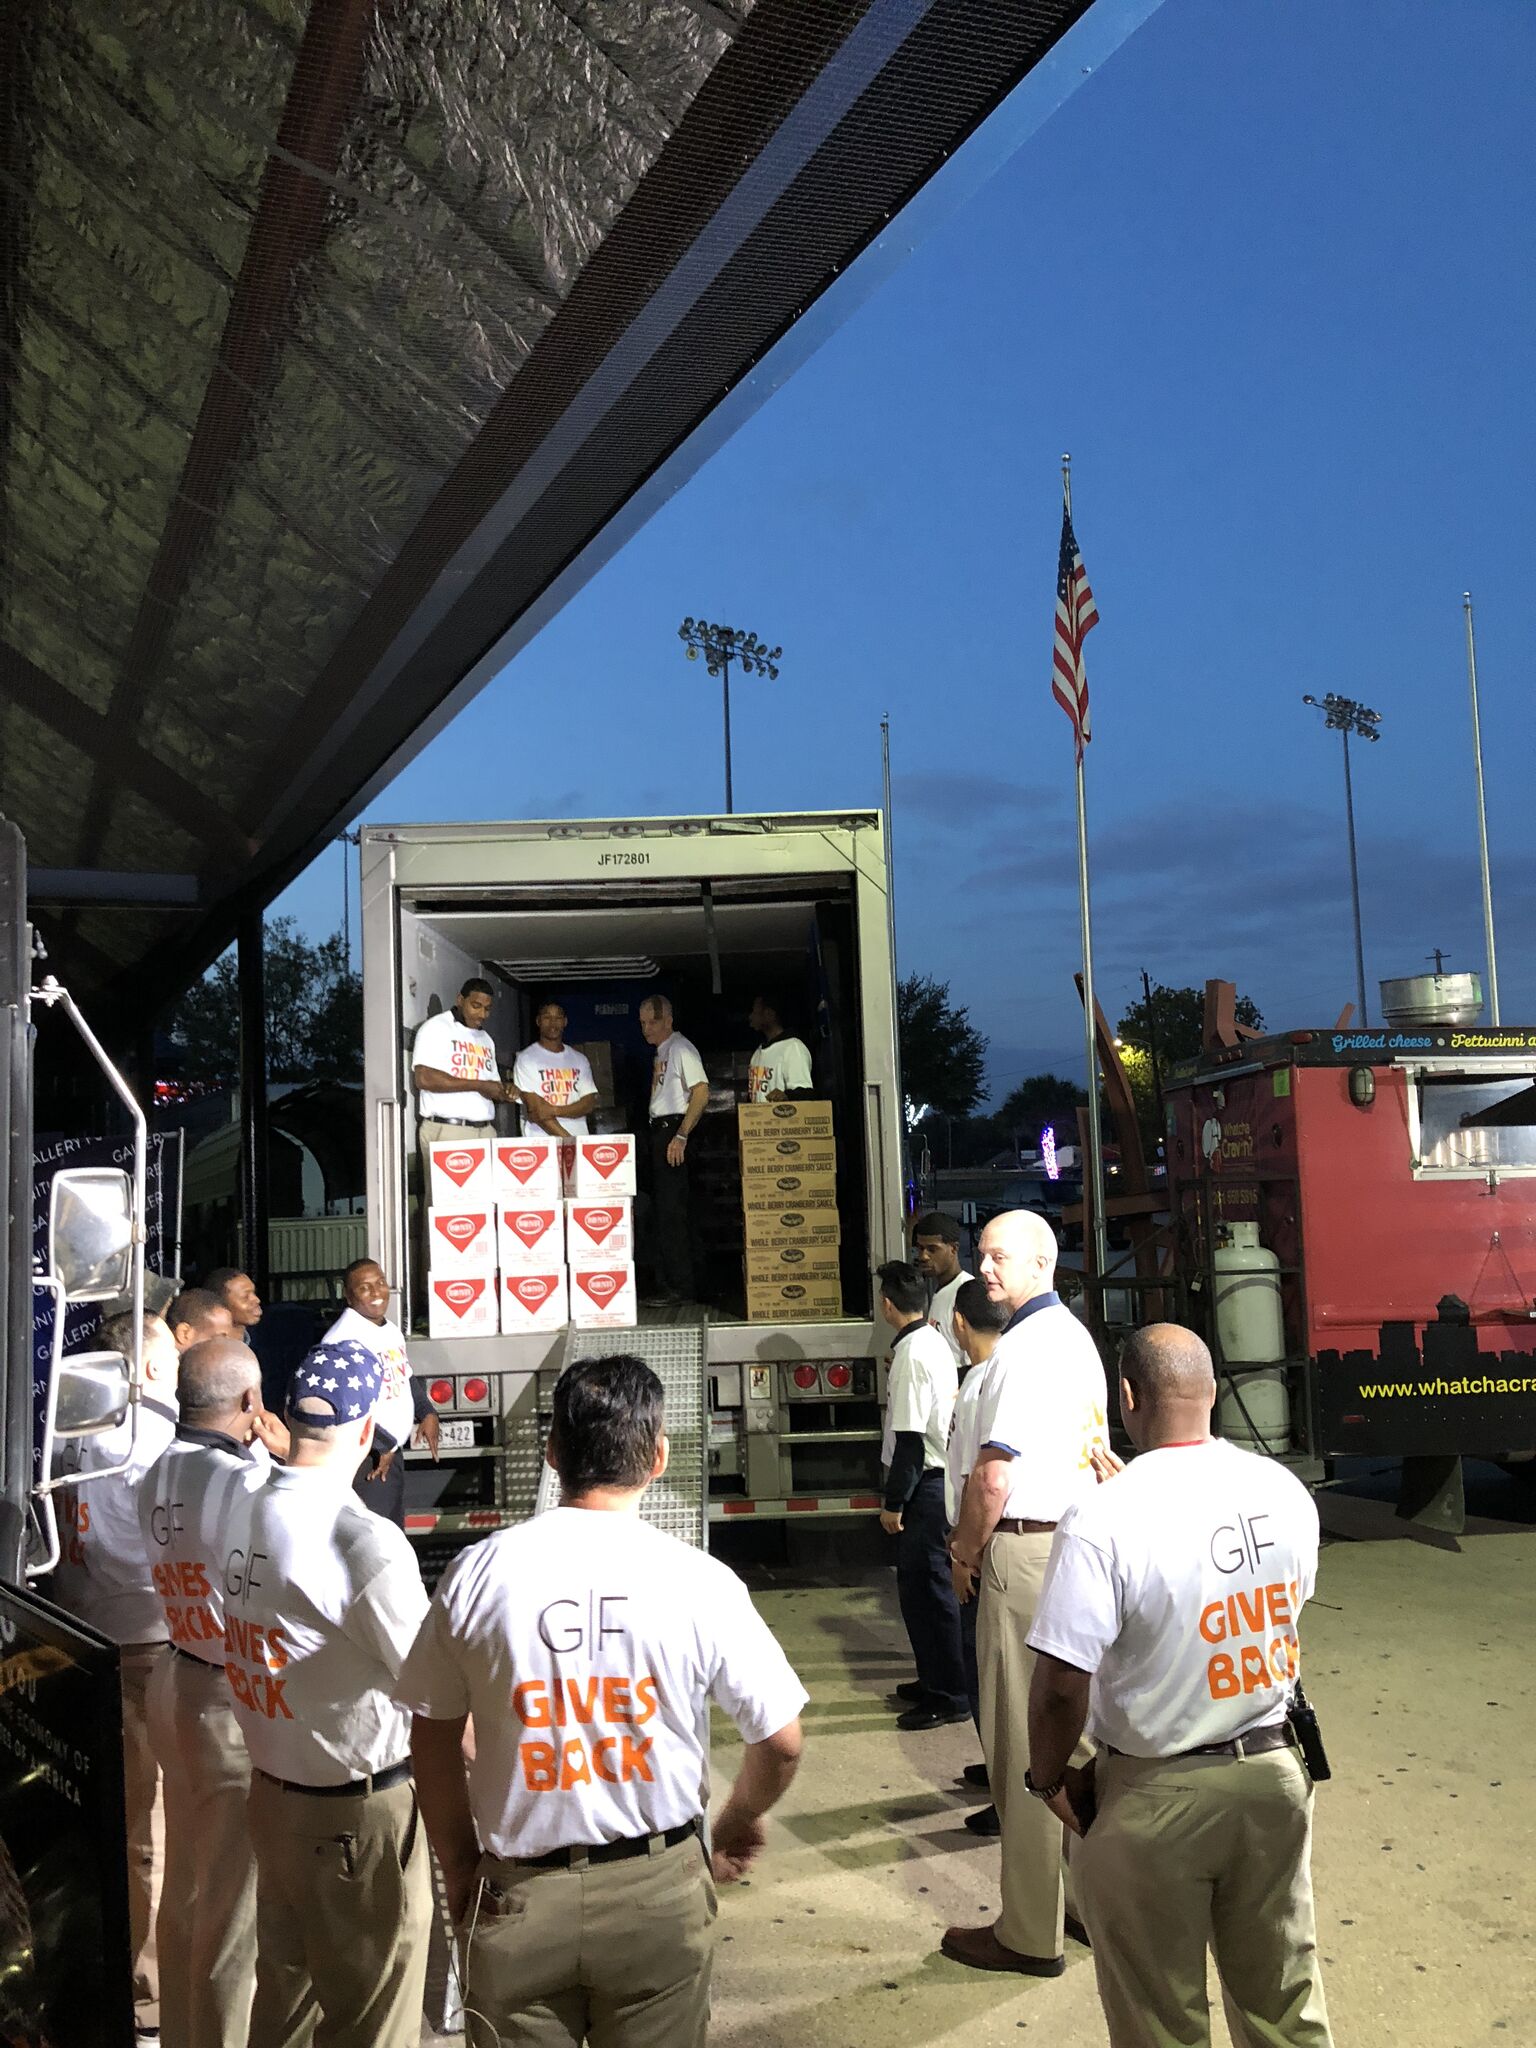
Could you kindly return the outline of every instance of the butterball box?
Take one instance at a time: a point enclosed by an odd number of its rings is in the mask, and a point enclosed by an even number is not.
[[[494,1273],[473,1275],[433,1276],[428,1283],[428,1308],[429,1336],[434,1339],[453,1337],[496,1335],[498,1330],[497,1288]]]
[[[576,1200],[600,1201],[621,1196],[633,1197],[637,1192],[635,1142],[633,1135],[612,1135],[577,1139],[572,1194]]]
[[[828,1101],[796,1100],[774,1103],[745,1104],[738,1107],[738,1133],[742,1141],[785,1136],[832,1139],[834,1132],[832,1104]]]
[[[497,1214],[497,1234],[500,1266],[504,1270],[514,1268],[542,1270],[559,1269],[565,1258],[564,1209],[558,1201],[549,1201],[500,1205]]]
[[[632,1261],[634,1257],[633,1199],[628,1196],[601,1201],[571,1199],[565,1206],[567,1256],[572,1265],[611,1265]]]
[[[500,1287],[500,1326],[502,1334],[508,1336],[564,1328],[568,1320],[568,1302],[564,1267],[535,1270],[510,1269],[502,1273]]]
[[[584,1329],[631,1327],[636,1326],[638,1308],[634,1264],[629,1262],[590,1267],[571,1266],[570,1274],[570,1322],[573,1328]]]
[[[748,1284],[746,1291],[747,1320],[751,1323],[790,1323],[838,1319],[843,1313],[841,1288],[836,1278],[827,1279],[781,1280],[777,1278],[758,1285]]]
[[[545,1137],[496,1138],[492,1150],[493,1193],[498,1204],[531,1203],[554,1205],[561,1199],[561,1175],[558,1140]]]
[[[428,1208],[449,1211],[471,1207],[491,1200],[491,1141],[488,1137],[433,1141],[428,1148],[429,1169]]]
[[[494,1273],[498,1264],[496,1211],[493,1206],[486,1204],[474,1208],[458,1206],[449,1209],[435,1208],[428,1213],[429,1271],[434,1278],[465,1274]]]

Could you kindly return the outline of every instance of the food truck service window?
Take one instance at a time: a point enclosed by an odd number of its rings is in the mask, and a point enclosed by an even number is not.
[[[1415,1169],[1422,1176],[1536,1175],[1536,1073],[1528,1070],[1495,1075],[1418,1071],[1411,1078],[1409,1099]]]

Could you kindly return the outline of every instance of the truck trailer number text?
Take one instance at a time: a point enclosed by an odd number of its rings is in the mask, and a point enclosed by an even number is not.
[[[599,854],[597,863],[599,867],[636,867],[650,864],[650,856],[647,852],[631,851],[612,851]]]

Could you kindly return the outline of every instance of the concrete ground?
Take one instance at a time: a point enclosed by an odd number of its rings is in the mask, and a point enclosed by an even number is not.
[[[1322,1719],[1336,1777],[1318,1792],[1314,1873],[1329,2002],[1339,2048],[1474,2048],[1474,2044],[1536,2045],[1532,1867],[1536,1864],[1535,1529],[1527,1525],[1536,1496],[1486,1469],[1468,1504],[1489,1510],[1457,1544],[1408,1533],[1384,1499],[1324,1493],[1320,1501],[1328,1540],[1303,1636],[1309,1691]],[[807,1757],[793,1791],[772,1820],[769,1850],[747,1884],[722,1892],[712,2048],[978,2048],[1029,2039],[1067,2048],[1106,2042],[1089,1955],[1069,1942],[1067,1976],[1047,1983],[979,1975],[939,1957],[936,1944],[946,1923],[989,1920],[998,1908],[998,1849],[967,1834],[961,1820],[980,1800],[955,1782],[980,1751],[967,1727],[908,1737],[896,1732],[884,1695],[910,1671],[888,1570],[802,1576],[758,1567],[747,1572],[757,1601],[810,1690]],[[722,1790],[733,1769],[734,1733],[718,1725],[714,1777]],[[1217,2009],[1212,2040],[1228,2041]]]

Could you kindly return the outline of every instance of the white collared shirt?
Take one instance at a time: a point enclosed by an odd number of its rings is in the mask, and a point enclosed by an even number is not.
[[[271,1469],[271,1457],[259,1442],[243,1445],[220,1433],[181,1430],[146,1475],[137,1490],[140,1528],[171,1644],[217,1668],[225,1663],[222,1572],[226,1532],[238,1498],[262,1486]]]
[[[931,1325],[942,1335],[954,1358],[958,1369],[965,1365],[964,1354],[954,1334],[953,1322],[955,1300],[959,1291],[973,1276],[962,1267],[953,1280],[936,1290],[929,1305],[928,1318]]]
[[[171,1444],[178,1424],[175,1410],[159,1392],[147,1388],[140,1406],[137,1435],[130,1454],[131,1415],[105,1435],[64,1442],[56,1464],[60,1472],[97,1473],[128,1459],[124,1469],[81,1485],[62,1488],[54,1496],[61,1527],[61,1559],[50,1583],[53,1599],[119,1646],[164,1642],[169,1635],[139,1520],[138,1497],[143,1478]]]
[[[1026,1304],[995,1347],[977,1397],[977,1450],[994,1447],[1008,1453],[1010,1485],[1003,1517],[1057,1522],[1070,1504],[1091,1494],[1097,1485],[1090,1454],[1094,1444],[1107,1444],[1107,1383],[1092,1337],[1053,1293]]]
[[[924,1322],[918,1322],[901,1334],[896,1343],[889,1372],[882,1463],[888,1470],[894,1458],[898,1433],[921,1434],[924,1442],[924,1471],[940,1469],[946,1462],[946,1448],[957,1391],[957,1375],[954,1361],[937,1332]]]

